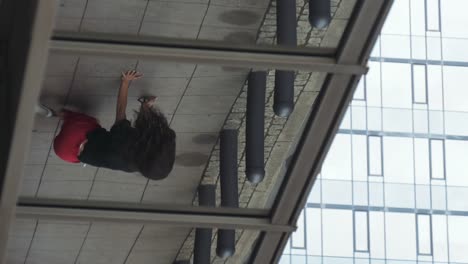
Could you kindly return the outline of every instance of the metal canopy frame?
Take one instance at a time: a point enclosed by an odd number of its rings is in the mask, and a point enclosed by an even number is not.
[[[57,32],[49,42],[55,1],[35,1],[35,19],[23,23],[30,23],[32,37],[29,46],[28,60],[25,60],[22,91],[16,112],[8,112],[0,114],[17,116],[12,129],[11,143],[14,148],[8,148],[6,163],[0,165],[5,171],[0,183],[1,190],[0,225],[0,262],[4,256],[10,223],[14,215],[21,218],[123,222],[177,225],[187,227],[209,227],[235,229],[253,229],[262,231],[248,263],[273,263],[277,262],[309,194],[336,131],[361,75],[367,72],[366,64],[375,41],[394,0],[357,0],[357,5],[338,49],[332,49],[272,47],[250,47],[245,46],[227,47],[220,44],[206,41],[187,41],[150,38],[138,38],[113,35],[71,33]],[[51,52],[73,53],[96,56],[121,56],[194,63],[207,63],[252,68],[272,68],[286,70],[298,70],[319,71],[329,73],[313,108],[277,196],[272,210],[133,204],[37,199],[20,199],[14,211],[25,153],[30,139],[33,119],[32,108],[39,92],[39,85],[45,66],[48,45]],[[0,4],[13,1],[2,0]]]
[[[3,122],[0,132],[0,262],[4,263],[10,225],[15,215],[18,190],[20,186],[24,161],[29,144],[33,125],[33,117],[34,107],[39,93],[46,64],[48,44],[54,21],[55,7],[55,1],[38,1],[34,0],[22,1],[10,1],[2,0],[0,4],[0,44],[7,50],[2,50],[4,56],[0,57],[4,75],[0,77],[3,87],[0,87],[0,116]]]
[[[269,217],[231,215],[225,216],[212,213],[208,215],[197,213],[192,213],[186,212],[182,213],[153,210],[142,211],[133,209],[132,211],[103,209],[90,209],[62,207],[24,206],[18,206],[16,213],[17,218],[26,218],[56,220],[60,220],[97,222],[127,222],[145,224],[159,224],[173,226],[207,228],[234,229],[249,229],[272,232],[292,232],[296,228],[286,225],[280,225],[272,224]]]
[[[122,35],[104,34],[97,35],[93,34],[73,33],[66,34],[58,32],[52,39],[49,51],[57,53],[70,53],[95,56],[116,56],[123,57],[192,63],[209,64],[250,68],[272,68],[286,70],[298,70],[362,75],[368,71],[365,65],[338,63],[333,55],[325,56],[331,52],[328,48],[321,52],[315,49],[311,52],[291,52],[291,47],[282,52],[280,47],[270,48],[260,51],[259,47],[249,49],[245,48],[223,47],[218,44],[210,46],[211,42],[205,41],[196,42],[175,40],[171,45],[159,38],[141,37],[136,38]]]

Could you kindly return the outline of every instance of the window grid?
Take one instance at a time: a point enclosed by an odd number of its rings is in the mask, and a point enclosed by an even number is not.
[[[448,85],[443,71],[449,67],[468,67],[468,61],[456,60],[450,56],[450,60],[443,60],[445,51],[449,46],[444,46],[442,31],[442,23],[446,23],[442,20],[441,11],[446,12],[445,2],[438,0],[417,0],[421,5],[421,15],[418,19],[421,31],[426,31],[425,35],[417,35],[417,37],[426,38],[424,47],[426,55],[421,57],[413,58],[410,51],[408,57],[396,55],[382,55],[375,53],[370,61],[381,63],[389,62],[406,63],[411,67],[412,79],[408,85],[412,90],[406,92],[413,98],[403,98],[413,103],[406,108],[401,108],[404,114],[412,115],[412,129],[408,130],[404,129],[385,130],[383,117],[380,124],[381,128],[377,125],[370,126],[366,115],[365,127],[356,128],[351,126],[347,129],[340,129],[339,133],[355,135],[362,135],[367,136],[367,162],[367,168],[362,164],[362,174],[368,173],[368,176],[381,176],[371,174],[369,164],[369,136],[419,138],[424,139],[428,144],[422,156],[426,163],[420,163],[425,166],[424,181],[418,184],[409,182],[402,184],[407,189],[414,185],[414,207],[410,207],[386,204],[390,201],[387,196],[389,188],[385,186],[392,185],[382,179],[369,178],[367,184],[369,197],[369,185],[381,186],[378,195],[382,198],[382,202],[371,204],[369,199],[369,203],[356,203],[354,188],[351,193],[352,197],[351,202],[347,202],[332,204],[321,198],[321,203],[306,205],[313,208],[351,210],[375,211],[382,212],[385,216],[388,212],[407,213],[412,214],[411,221],[415,220],[416,237],[412,234],[413,243],[418,243],[414,249],[414,259],[406,260],[395,258],[387,252],[386,236],[382,242],[384,250],[381,258],[377,258],[373,253],[369,253],[369,257],[354,251],[354,260],[350,257],[341,257],[345,263],[371,263],[375,259],[377,263],[384,263],[388,261],[398,263],[417,263],[421,262],[428,263],[450,263],[457,260],[452,254],[453,239],[449,230],[449,219],[455,216],[460,217],[468,217],[468,210],[459,207],[461,201],[455,201],[456,196],[450,197],[450,195],[459,194],[453,190],[460,187],[447,185],[446,178],[452,176],[447,174],[453,163],[447,164],[446,160],[453,156],[451,141],[468,141],[468,129],[461,132],[445,129],[451,115],[457,115],[468,114],[468,112],[445,111],[446,103],[444,97]],[[383,95],[380,87],[366,84],[366,101],[364,107],[376,109],[382,112],[390,107],[382,107],[381,103]],[[415,131],[416,121],[413,110],[423,113],[427,111],[427,119],[423,119],[427,127]],[[445,219],[447,228],[445,234],[437,236],[437,230],[432,231],[437,228],[436,224],[442,215]],[[418,88],[416,82],[423,79],[415,80],[415,67],[424,67],[424,80]],[[437,80],[433,80],[431,74],[434,64],[441,67],[440,85]],[[445,255],[437,257],[438,245],[442,241],[446,247],[443,251]],[[441,154],[440,165],[434,166],[436,150]],[[429,198],[429,205],[418,205],[417,200],[424,201],[426,194]],[[439,43],[437,47],[432,42],[432,49],[429,48],[429,38],[436,39]],[[420,232],[425,232],[428,225],[430,229],[430,240]],[[362,97],[362,93],[354,96],[353,100],[359,102]],[[433,86],[438,86],[441,94],[439,95],[433,92]],[[419,96],[415,96],[415,89],[424,87]],[[385,167],[391,166],[383,163],[383,152],[381,156],[382,164],[382,176]],[[429,56],[430,52],[438,51],[440,56]],[[429,221],[430,225],[418,223],[418,219],[422,221]],[[435,2],[436,9],[428,9],[428,5],[433,5]],[[379,77],[382,84],[382,68],[379,69],[381,74]],[[329,257],[322,254],[323,261]],[[382,43],[377,42],[376,50]],[[407,1],[395,1],[407,3],[414,0]],[[372,92],[374,92],[376,98],[372,98]],[[376,97],[381,97],[380,104]],[[363,145],[363,156],[366,150]],[[386,225],[384,217],[382,225]],[[419,115],[420,120],[425,115]],[[383,141],[380,146],[383,151]],[[433,203],[439,198],[440,202]],[[421,220],[425,218],[429,217],[429,220]],[[437,174],[436,168],[441,172]],[[438,85],[432,85],[436,81]],[[456,206],[451,202],[457,202]],[[320,244],[320,239],[316,242]],[[327,178],[322,180],[326,182]],[[430,241],[430,247],[427,241]]]

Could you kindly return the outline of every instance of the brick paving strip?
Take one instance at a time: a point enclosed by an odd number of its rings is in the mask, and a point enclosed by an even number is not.
[[[244,208],[270,208],[274,197],[270,197],[273,192],[278,189],[284,170],[286,166],[282,166],[295,149],[296,136],[299,135],[326,75],[325,73],[296,72],[295,85],[295,110],[287,119],[275,116],[273,110],[274,79],[275,71],[269,70],[267,77],[265,121],[265,179],[260,183],[255,185],[248,182],[245,176],[245,138],[247,83],[245,83],[229,114],[223,128],[238,129],[239,133],[238,151],[239,191],[239,207]],[[329,27],[324,30],[311,29],[308,20],[308,1],[298,0],[297,5],[298,19],[297,34],[299,46],[314,47],[336,47],[345,28],[356,0],[331,0],[333,19]],[[213,232],[212,255],[212,263],[243,263],[250,254],[259,232],[250,230],[236,230],[236,254],[226,260],[218,258],[215,254],[216,242],[216,228]],[[267,11],[258,35],[257,44],[264,45],[275,45],[276,29],[276,1],[272,1]],[[210,156],[209,161],[202,178],[202,184],[216,184],[216,205],[220,206],[219,163],[219,139]],[[194,228],[183,244],[177,256],[177,260],[185,260],[193,258],[194,239],[195,233]],[[198,207],[198,202],[195,197],[193,204]]]

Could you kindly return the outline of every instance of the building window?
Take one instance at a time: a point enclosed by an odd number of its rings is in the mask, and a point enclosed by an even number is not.
[[[368,175],[371,176],[382,176],[383,174],[383,168],[382,163],[383,165],[382,143],[382,137],[380,136],[368,136],[367,141],[368,166]]]
[[[417,219],[417,247],[418,255],[432,255],[432,219],[431,215],[427,214],[418,214],[416,215]]]
[[[355,94],[354,92],[354,97],[353,99],[357,101],[365,101],[366,99],[366,78],[363,76],[360,80],[356,89]]]
[[[440,0],[426,0],[425,4],[426,18],[426,31],[440,32],[441,25],[440,12]]]
[[[430,167],[430,171],[431,179],[436,179],[441,180],[445,179],[445,144],[444,140],[440,139],[430,139],[429,143]]]
[[[354,250],[357,252],[369,252],[369,216],[367,211],[354,211]]]
[[[412,91],[413,103],[416,104],[427,104],[428,97],[427,90],[427,67],[426,65],[418,64],[413,64],[412,67]]]

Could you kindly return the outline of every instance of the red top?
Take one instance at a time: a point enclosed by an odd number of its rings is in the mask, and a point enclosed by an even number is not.
[[[90,132],[96,129],[101,127],[96,119],[87,115],[66,110],[64,110],[64,119],[62,127],[60,133],[56,137],[54,141],[54,150],[57,156],[61,158],[62,160],[73,163],[79,163],[78,155],[80,146],[87,138],[86,135]]]

